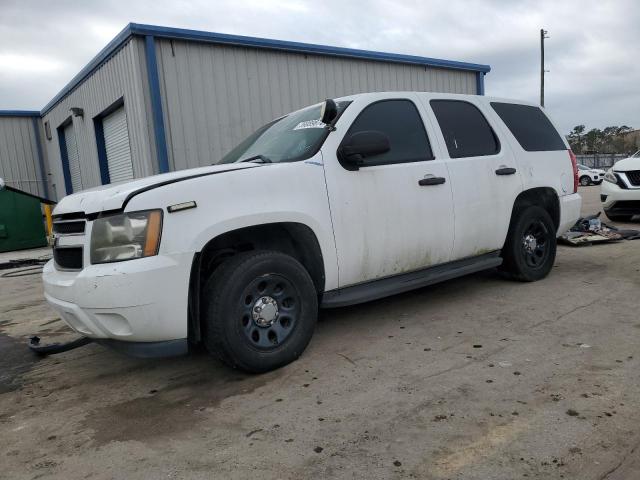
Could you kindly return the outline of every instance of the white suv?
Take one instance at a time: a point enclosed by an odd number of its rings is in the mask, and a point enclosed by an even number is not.
[[[598,169],[593,169],[582,164],[578,164],[578,168],[579,182],[582,186],[587,186],[592,184],[599,185],[603,180],[606,171]]]
[[[601,188],[601,199],[604,211],[608,218],[614,221],[630,221],[634,215],[640,215],[640,150],[630,157],[620,160],[610,169],[606,172]]]
[[[74,330],[96,341],[141,357],[185,353],[188,345],[200,342],[231,366],[254,372],[266,371],[290,363],[304,351],[314,331],[318,307],[337,307],[372,300],[496,266],[518,281],[540,280],[550,272],[556,255],[556,238],[576,222],[581,211],[576,162],[564,139],[538,106],[480,96],[406,92],[361,94],[324,102],[289,114],[264,125],[213,166],[182,171],[101,187],[65,197],[56,207],[54,259],[46,265],[43,274],[46,298]]]

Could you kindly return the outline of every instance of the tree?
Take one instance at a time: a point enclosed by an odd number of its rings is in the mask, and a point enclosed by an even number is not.
[[[586,152],[609,153],[626,153],[627,148],[625,138],[626,134],[634,129],[626,125],[618,126],[608,126],[603,129],[593,128],[587,132],[585,125],[576,125],[566,137],[573,151],[578,154]]]
[[[585,125],[576,125],[573,129],[568,135],[567,137],[573,152],[578,154],[582,153],[584,145],[583,144],[583,134],[586,129]]]

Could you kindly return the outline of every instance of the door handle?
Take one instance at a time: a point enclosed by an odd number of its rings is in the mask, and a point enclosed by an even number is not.
[[[496,175],[511,175],[516,173],[516,169],[511,167],[505,167],[503,166],[495,170]]]
[[[443,177],[442,177],[429,176],[419,180],[418,183],[420,186],[424,186],[437,185],[444,184],[447,180]]]

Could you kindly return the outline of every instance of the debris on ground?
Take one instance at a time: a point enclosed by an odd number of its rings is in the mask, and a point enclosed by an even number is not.
[[[600,219],[601,211],[596,214],[580,218],[570,230],[561,236],[559,240],[563,243],[574,246],[589,245],[596,243],[602,243],[613,242],[625,239],[629,240],[640,239],[640,230],[634,230],[628,229],[622,230],[610,225],[604,223]]]
[[[11,260],[0,263],[0,270],[13,270],[11,271],[0,275],[3,278],[9,278],[29,275],[40,274],[45,263],[52,258],[49,254],[38,258],[30,258]],[[14,270],[21,267],[28,267],[18,270]]]

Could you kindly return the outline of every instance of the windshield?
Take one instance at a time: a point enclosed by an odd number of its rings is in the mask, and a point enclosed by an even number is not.
[[[578,168],[581,170],[589,170],[589,168],[584,165],[580,164],[578,164]]]
[[[632,155],[632,158],[640,158],[640,151],[636,152],[636,153]]]
[[[266,163],[277,162],[290,162],[303,160],[316,154],[329,132],[329,127],[320,120],[322,104],[318,104],[292,113],[268,123],[257,130],[224,156],[219,163],[223,164],[253,160]],[[338,116],[336,120],[351,102],[336,102],[338,109]]]

